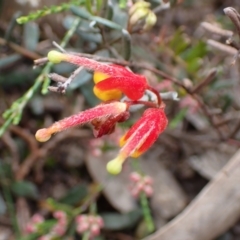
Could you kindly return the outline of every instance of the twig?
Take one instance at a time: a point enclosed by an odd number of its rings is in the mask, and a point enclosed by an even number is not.
[[[50,61],[44,68],[41,73],[36,80],[33,86],[20,98],[14,102],[10,108],[10,109],[6,110],[4,114],[3,114],[5,119],[7,119],[4,124],[0,127],[0,137],[2,136],[11,123],[18,124],[21,118],[21,116],[22,112],[26,105],[33,96],[38,89],[43,83],[42,92],[43,94],[47,93],[49,84],[49,79],[45,77],[48,75],[53,64]],[[80,23],[81,19],[77,18],[74,22],[72,26],[68,31],[64,37],[61,43],[61,47],[65,47],[77,29]],[[34,58],[39,58],[39,56],[34,56]],[[1,37],[0,40],[1,42]]]
[[[70,76],[66,81],[58,86],[58,91],[62,93],[65,93],[66,90],[69,85],[75,78],[83,69],[82,65],[81,67],[77,68]]]
[[[33,60],[41,57],[41,56],[34,52],[28,50],[22,47],[21,46],[11,42],[7,42],[6,40],[0,37],[0,45],[7,45],[15,51],[20,54],[24,56]]]
[[[224,9],[223,8],[224,13],[229,17],[235,26],[237,30],[239,37],[240,39],[240,16],[238,12],[232,7],[228,7]]]
[[[48,77],[52,80],[58,82],[63,83],[67,81],[67,78],[64,77],[58,74],[54,73],[50,73],[49,75],[48,73]]]
[[[226,45],[214,40],[210,39],[208,41],[207,39],[207,44],[213,47],[218,49],[218,50],[222,51],[231,55],[234,55],[238,53],[238,51],[234,48],[230,46],[226,46]]]
[[[217,70],[215,68],[211,70],[206,78],[202,80],[199,84],[195,85],[191,91],[192,94],[198,93],[206,86],[212,82],[212,79],[213,81],[216,75]]]
[[[234,138],[237,133],[240,129],[240,120],[237,125],[236,125],[232,131],[232,133],[231,131],[227,137],[227,139]]]
[[[201,25],[204,29],[212,33],[225,37],[229,38],[233,36],[233,32],[232,31],[223,29],[210,23],[206,22],[202,22]]]

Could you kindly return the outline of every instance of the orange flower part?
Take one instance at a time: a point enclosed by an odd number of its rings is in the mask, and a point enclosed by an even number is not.
[[[94,80],[96,84],[93,90],[97,97],[104,101],[115,100],[120,99],[122,94],[125,94],[129,98],[133,100],[137,100],[141,98],[148,86],[147,82],[145,77],[134,73],[121,66],[110,64],[101,63],[94,60],[78,56],[77,55],[61,53],[56,51],[50,51],[48,55],[48,60],[54,63],[59,63],[63,61],[82,66],[93,71],[97,72]],[[99,74],[102,74],[99,79],[98,76]]]
[[[111,133],[114,129],[116,123],[125,120],[128,116],[128,106],[126,103],[114,101],[109,103],[99,105],[91,109],[86,110],[77,114],[66,118],[54,123],[50,127],[41,129],[37,131],[35,136],[38,141],[44,142],[50,139],[52,134],[53,134],[78,125],[82,125],[90,122],[94,127],[96,131],[96,136],[100,136]],[[108,118],[109,123],[107,126],[105,123]]]
[[[107,169],[110,173],[115,174],[121,173],[122,166],[126,159],[130,156],[135,158],[138,157],[150,148],[157,139],[160,134],[164,131],[168,123],[168,120],[166,116],[163,108],[150,108],[145,111],[143,115],[129,130],[120,140],[120,145],[122,147],[117,157],[109,162],[107,165]]]

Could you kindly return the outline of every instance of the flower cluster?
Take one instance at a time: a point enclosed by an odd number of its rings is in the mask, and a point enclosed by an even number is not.
[[[68,128],[88,123],[92,124],[94,136],[99,137],[113,133],[117,123],[126,121],[130,115],[130,107],[137,104],[142,104],[148,107],[144,112],[142,116],[129,130],[120,140],[120,145],[121,149],[117,157],[107,164],[107,170],[113,174],[117,174],[121,172],[123,164],[128,157],[138,157],[150,148],[157,139],[160,134],[165,130],[168,122],[164,109],[165,105],[162,101],[159,92],[151,87],[144,76],[132,72],[124,67],[112,64],[101,63],[94,60],[82,57],[72,54],[62,53],[55,51],[50,51],[48,55],[48,60],[54,63],[59,63],[63,61],[84,67],[90,70],[94,71],[93,79],[95,84],[93,90],[94,94],[103,102],[92,109],[91,108],[77,114],[56,122],[49,127],[38,130],[36,134],[36,139],[41,142],[49,140],[54,133],[62,131]],[[144,95],[146,90],[153,92],[156,96],[157,101],[152,102],[140,100]],[[124,94],[126,97],[121,100]]]
[[[32,233],[36,232],[39,224],[42,224],[40,223],[44,222],[44,217],[43,219],[42,215],[38,214],[34,214],[31,218],[29,222],[27,224],[25,229],[25,233],[29,234]]]
[[[38,238],[38,240],[50,240],[54,238],[62,237],[65,234],[67,227],[68,222],[66,213],[62,211],[57,211],[53,213],[54,218],[58,221],[57,222],[52,228],[49,233]],[[44,218],[39,214],[35,214],[30,220],[30,221],[27,225],[25,231],[28,234],[37,232],[39,224],[43,223],[44,222]]]
[[[89,239],[91,239],[99,235],[100,233],[100,229],[103,228],[104,224],[103,219],[99,216],[89,215],[85,215],[83,214],[76,217],[76,230],[79,234],[88,233],[89,233]]]
[[[129,177],[129,178],[131,181],[130,190],[133,197],[138,198],[141,193],[145,193],[147,195],[145,196],[151,197],[153,193],[153,186],[152,188],[153,181],[151,177],[147,176],[142,176],[138,173],[136,172],[132,172]]]

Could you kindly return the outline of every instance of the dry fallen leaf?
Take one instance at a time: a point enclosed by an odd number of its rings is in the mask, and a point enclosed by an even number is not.
[[[108,151],[99,157],[95,157],[89,153],[86,159],[86,164],[89,171],[93,179],[104,186],[103,192],[105,196],[113,207],[115,207],[118,211],[123,213],[131,211],[136,208],[136,203],[133,197],[132,197],[128,188],[129,182],[129,174],[131,170],[127,162],[121,174],[115,176],[111,176],[106,170],[106,165],[108,161],[112,159],[117,155],[117,151]]]

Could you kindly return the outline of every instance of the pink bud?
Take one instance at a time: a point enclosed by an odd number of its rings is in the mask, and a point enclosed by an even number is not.
[[[140,193],[140,191],[136,188],[135,188],[131,190],[131,194],[134,198],[138,198]]]
[[[95,221],[95,216],[90,215],[89,217],[88,215],[88,220],[89,224],[93,224]]]
[[[90,229],[90,232],[92,236],[98,236],[100,233],[100,229],[98,225],[97,224],[93,224]]]
[[[59,219],[59,220],[62,219],[66,219],[66,213],[62,211],[57,211],[53,213],[54,218]]]
[[[95,219],[97,225],[98,224],[101,229],[104,225],[104,222],[102,218],[99,216],[98,215]]]
[[[58,224],[54,226],[52,230],[52,232],[54,232],[57,236],[61,236],[65,234],[66,228],[66,226],[63,226],[59,224]]]
[[[88,217],[86,215],[82,214],[83,215],[78,215],[75,220],[76,220],[76,222],[80,224],[80,223],[88,221]]]
[[[39,236],[38,240],[51,240],[51,236],[47,235],[44,235],[40,237]]]
[[[143,190],[148,197],[151,197],[153,194],[153,188],[152,187],[147,185],[148,186],[145,186]]]
[[[25,229],[25,232],[29,234],[32,233],[36,232],[36,226],[30,223],[28,223]]]
[[[76,231],[77,229],[77,232],[81,234],[82,233],[83,233],[88,230],[90,225],[88,224],[90,223],[84,222],[78,225],[77,226]]]
[[[102,155],[102,150],[100,149],[93,149],[92,151],[91,149],[91,153],[94,157],[98,157]]]
[[[140,181],[142,177],[141,176],[140,174],[136,172],[132,172],[129,177],[131,181],[132,180],[133,182],[137,182]]]
[[[31,222],[35,224],[43,222],[44,220],[43,216],[37,213],[38,214],[34,214],[31,219]]]
[[[138,182],[140,183],[137,183],[135,188],[139,190],[137,191],[142,191],[145,185],[143,182]]]
[[[153,179],[149,176],[145,176],[143,179],[143,181],[145,184],[152,185],[153,183]]]

